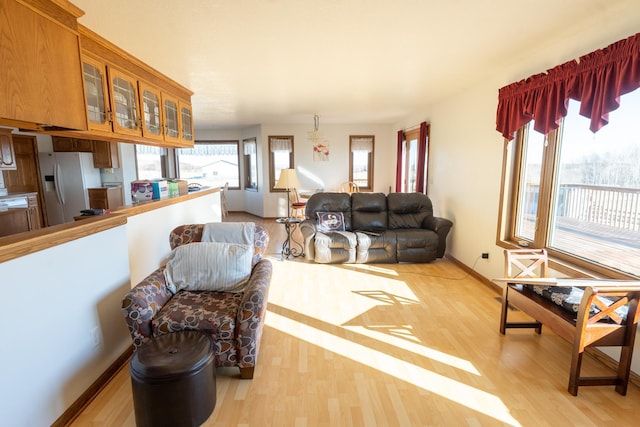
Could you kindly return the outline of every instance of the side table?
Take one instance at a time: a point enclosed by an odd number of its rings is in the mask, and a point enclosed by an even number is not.
[[[302,220],[298,218],[292,217],[286,218],[280,218],[276,219],[276,223],[284,225],[286,230],[287,236],[282,246],[281,255],[282,253],[282,259],[286,259],[290,257],[298,257],[304,255],[304,248],[302,243],[295,241],[292,236],[293,232],[297,229]]]

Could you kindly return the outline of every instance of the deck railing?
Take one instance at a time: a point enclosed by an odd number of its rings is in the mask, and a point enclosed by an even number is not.
[[[606,186],[575,184],[567,184],[560,187],[558,208],[556,215],[581,221],[613,227],[619,229],[634,231],[640,231],[640,189],[635,189]]]
[[[623,230],[640,232],[640,189],[626,188],[607,186],[580,184],[565,184],[560,186],[556,216],[594,224],[603,225]],[[527,193],[530,209],[535,211],[537,204],[539,185],[527,185]]]

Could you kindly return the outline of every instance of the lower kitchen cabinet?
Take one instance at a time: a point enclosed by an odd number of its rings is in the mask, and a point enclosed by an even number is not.
[[[89,204],[91,209],[115,209],[124,205],[123,198],[122,187],[104,187],[100,188],[88,188]]]

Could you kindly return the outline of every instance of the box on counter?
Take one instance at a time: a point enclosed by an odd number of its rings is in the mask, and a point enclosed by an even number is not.
[[[153,189],[153,199],[159,199],[169,197],[169,192],[168,183],[166,179],[159,179],[151,181]]]
[[[186,180],[174,179],[173,180],[169,181],[177,184],[178,191],[177,195],[184,195],[188,194],[188,183]]]
[[[132,201],[137,202],[144,201],[153,199],[153,189],[152,182],[148,180],[140,180],[136,181],[131,181],[131,191]]]
[[[169,180],[168,183],[168,193],[169,197],[174,197],[179,195],[178,183],[171,180]]]

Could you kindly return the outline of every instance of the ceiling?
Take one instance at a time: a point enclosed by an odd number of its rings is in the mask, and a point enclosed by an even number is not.
[[[373,0],[70,0],[86,12],[79,22],[193,91],[192,103],[195,129],[226,129],[272,123],[313,123],[313,114],[319,114],[321,123],[394,123],[493,72],[508,60],[544,43],[546,33],[557,37],[568,25],[637,0],[624,0]]]

